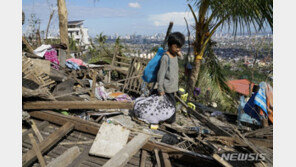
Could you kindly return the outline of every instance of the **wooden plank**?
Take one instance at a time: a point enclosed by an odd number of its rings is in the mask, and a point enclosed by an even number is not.
[[[171,163],[169,159],[169,155],[166,153],[162,153],[162,156],[164,164],[165,167],[172,167]]]
[[[88,121],[72,116],[68,116],[51,111],[31,111],[30,113],[29,111],[30,116],[36,118],[49,121],[50,122],[60,125],[62,125],[68,122],[69,122],[73,123],[75,127],[73,127],[77,130],[95,135],[96,135],[100,127],[100,125],[99,124]]]
[[[42,72],[43,72],[49,75],[51,70],[51,65],[50,67],[51,62],[49,60],[37,59],[31,59],[32,65],[33,63],[34,68],[36,68]]]
[[[115,61],[114,63],[117,64],[129,67],[131,64],[120,62]]]
[[[34,121],[32,119],[30,120],[31,126],[32,128],[39,141],[39,143],[43,141],[44,140],[37,127]]]
[[[34,56],[38,56],[34,54],[34,50],[33,49],[29,43],[23,35],[22,37],[22,41],[26,46],[29,52],[30,53],[34,55]]]
[[[154,149],[154,153],[156,158],[157,164],[158,167],[161,167],[162,166],[160,161],[159,154],[159,150],[158,149]]]
[[[32,102],[28,102],[24,103],[23,108],[24,110],[37,109],[132,109],[133,107],[133,103],[131,102],[126,102],[108,101],[36,101]]]
[[[130,61],[131,59],[127,57],[120,56],[116,56],[116,58]]]
[[[140,167],[145,167],[147,155],[147,151],[146,151],[142,149],[141,153],[142,152],[141,154]]]
[[[47,166],[48,167],[65,167],[69,165],[80,155],[80,151],[78,146],[75,146],[70,148],[61,155],[55,159],[50,162]]]
[[[91,93],[91,97],[94,101],[95,96],[96,82],[97,76],[98,74],[95,70],[92,75],[92,84]]]
[[[37,126],[38,128],[38,129],[42,130],[43,129],[50,124],[49,123],[48,121],[44,121],[42,122]],[[28,134],[33,132],[33,129],[30,129],[22,133],[22,138],[24,139]]]
[[[123,73],[123,74],[127,75],[128,70],[125,70],[125,68],[121,67],[112,66],[111,69],[116,71],[119,72]]]
[[[172,157],[181,161],[181,162],[194,163],[202,163],[208,165],[220,165],[210,156],[204,155],[196,153],[167,144],[155,141],[149,141],[141,148],[143,149],[151,152],[152,151],[156,148],[162,151],[163,152],[167,153]],[[74,128],[79,131],[95,135],[97,134],[99,129],[100,125],[89,121],[82,120],[82,119],[71,116],[67,116],[51,111],[33,111],[29,112],[30,116],[36,118],[48,121],[59,125],[63,125],[67,121],[71,122],[75,125]],[[133,135],[130,135],[129,139],[131,139]]]
[[[109,124],[105,122],[105,123],[102,124],[89,152],[89,154],[103,157],[110,158],[113,156],[123,148],[126,144],[127,143],[130,132],[130,130],[128,130],[120,125]]]
[[[232,165],[228,163],[228,162],[224,160],[217,154],[213,154],[213,158],[225,167],[232,167]]]
[[[74,126],[74,124],[68,122],[60,128],[45,139],[45,140],[38,144],[38,145],[40,149],[41,153],[43,153],[47,151],[55,144],[64,136],[72,130],[73,130]],[[36,155],[35,151],[32,149],[31,148],[24,156],[23,154],[22,161],[23,167],[26,167],[33,163],[37,158]]]
[[[145,134],[140,133],[135,137],[125,146],[106,163],[102,166],[105,167],[122,167],[126,165],[128,161],[132,158],[132,156],[136,154],[143,145],[149,141],[150,136]]]
[[[27,136],[29,136],[33,149],[33,150],[37,156],[38,159],[41,166],[41,167],[45,167],[46,165],[46,164],[39,148],[39,147],[36,142],[34,138],[32,133],[31,133]]]

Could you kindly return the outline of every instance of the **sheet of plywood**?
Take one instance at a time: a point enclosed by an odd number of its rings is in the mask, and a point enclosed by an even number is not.
[[[47,60],[39,59],[31,59],[32,63],[36,69],[37,68],[40,72],[41,71],[47,74],[50,74],[51,68],[50,66],[51,62]]]
[[[90,149],[89,154],[97,156],[105,157],[110,158],[113,156],[125,146],[128,140],[129,135],[130,131],[119,125],[110,124],[105,122],[106,123],[103,123],[98,132],[95,139],[93,144]]]

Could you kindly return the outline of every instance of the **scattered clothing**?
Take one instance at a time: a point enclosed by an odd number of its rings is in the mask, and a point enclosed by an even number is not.
[[[52,46],[50,45],[44,45],[44,44],[40,46],[34,50],[34,54],[35,54],[40,57],[43,57],[47,50],[52,49]]]
[[[266,84],[265,82],[261,82],[259,85],[260,89],[259,87],[259,90],[254,99],[254,104],[258,106],[264,111],[266,115],[268,115],[266,101],[266,93],[265,95],[267,85]]]
[[[58,64],[59,65],[60,64],[58,59],[57,52],[55,49],[50,49],[49,51],[48,49],[44,55],[44,57],[47,61],[48,60],[53,63],[54,63],[53,66],[54,68],[58,70],[59,68]]]
[[[253,94],[247,103],[244,107],[244,112],[261,123],[262,120],[266,122],[268,118],[273,124],[273,111],[272,107],[273,103],[272,97],[273,99],[272,91],[272,87],[268,84],[264,82],[261,82],[259,85],[259,91]]]
[[[127,94],[120,92],[116,92],[108,94],[108,99],[115,99],[116,101],[125,102],[131,102],[132,100]]]
[[[80,70],[80,66],[73,62],[69,60],[70,61],[66,61],[66,65],[65,63],[66,67],[68,67],[70,69],[76,70]]]
[[[79,66],[85,66],[83,61],[80,59],[75,58],[71,58],[66,60],[67,61],[72,61],[72,62],[77,64]]]
[[[108,95],[104,87],[102,86],[98,86],[100,87],[96,87],[95,90],[95,97],[100,100],[107,100]]]
[[[246,104],[245,98],[246,97],[242,96],[240,98],[240,103],[238,109],[238,113],[237,117],[238,123],[239,126],[243,125],[240,123],[243,122],[256,125],[260,126],[261,124],[260,120],[255,119],[253,118],[249,115],[243,112],[245,111],[243,110]]]
[[[124,102],[131,102],[132,100],[127,94],[123,94],[121,95],[120,95],[115,98],[117,100],[115,101]]]
[[[254,93],[248,101],[244,107],[244,109],[243,109],[245,113],[249,115],[250,117],[255,119],[259,122],[261,122],[262,118],[260,115],[258,106],[255,105],[254,101],[255,97],[258,92],[256,93]]]

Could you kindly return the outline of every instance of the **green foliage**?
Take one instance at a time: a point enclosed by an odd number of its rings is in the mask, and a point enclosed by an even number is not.
[[[110,63],[111,63],[112,59],[112,55],[111,50],[109,50],[106,44],[107,36],[102,33],[99,34],[101,35],[97,35],[94,40],[98,45],[96,45],[91,41],[91,46],[93,46],[89,49],[89,53],[91,56],[91,60],[90,58],[89,63],[95,63],[99,61],[104,61]]]
[[[197,87],[201,88],[201,93],[199,97],[198,101],[204,104],[210,104],[211,102],[215,102],[218,104],[218,108],[223,111],[230,112],[236,112],[236,98],[235,93],[230,90],[226,83],[227,79],[222,71],[223,71],[221,66],[216,56],[213,51],[212,46],[210,41],[210,44],[206,51],[205,56],[205,61],[202,63],[198,80]],[[208,98],[205,91],[209,90],[209,96]]]
[[[243,31],[246,29],[249,33],[252,27],[258,30],[262,29],[267,23],[273,30],[273,1],[269,0],[241,0],[237,1],[229,0],[187,0],[190,2],[194,2],[194,4],[199,10],[199,12],[205,9],[209,19],[207,19],[208,25],[212,24],[214,25],[223,20],[222,27],[227,25],[229,29],[232,29],[234,34],[236,34],[238,27]]]

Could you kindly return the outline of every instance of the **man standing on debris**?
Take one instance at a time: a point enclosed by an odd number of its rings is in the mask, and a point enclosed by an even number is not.
[[[181,47],[184,45],[185,41],[185,37],[182,33],[178,32],[174,32],[169,35],[168,40],[168,46],[169,48],[167,52],[165,52],[161,59],[160,67],[158,73],[157,78],[158,88],[158,92],[160,96],[166,95],[171,103],[175,106],[176,105],[176,101],[174,97],[174,93],[178,91],[179,73],[178,60],[178,56],[182,57],[181,51]],[[171,123],[175,121],[175,112],[174,115],[168,120],[165,122],[171,122]]]

